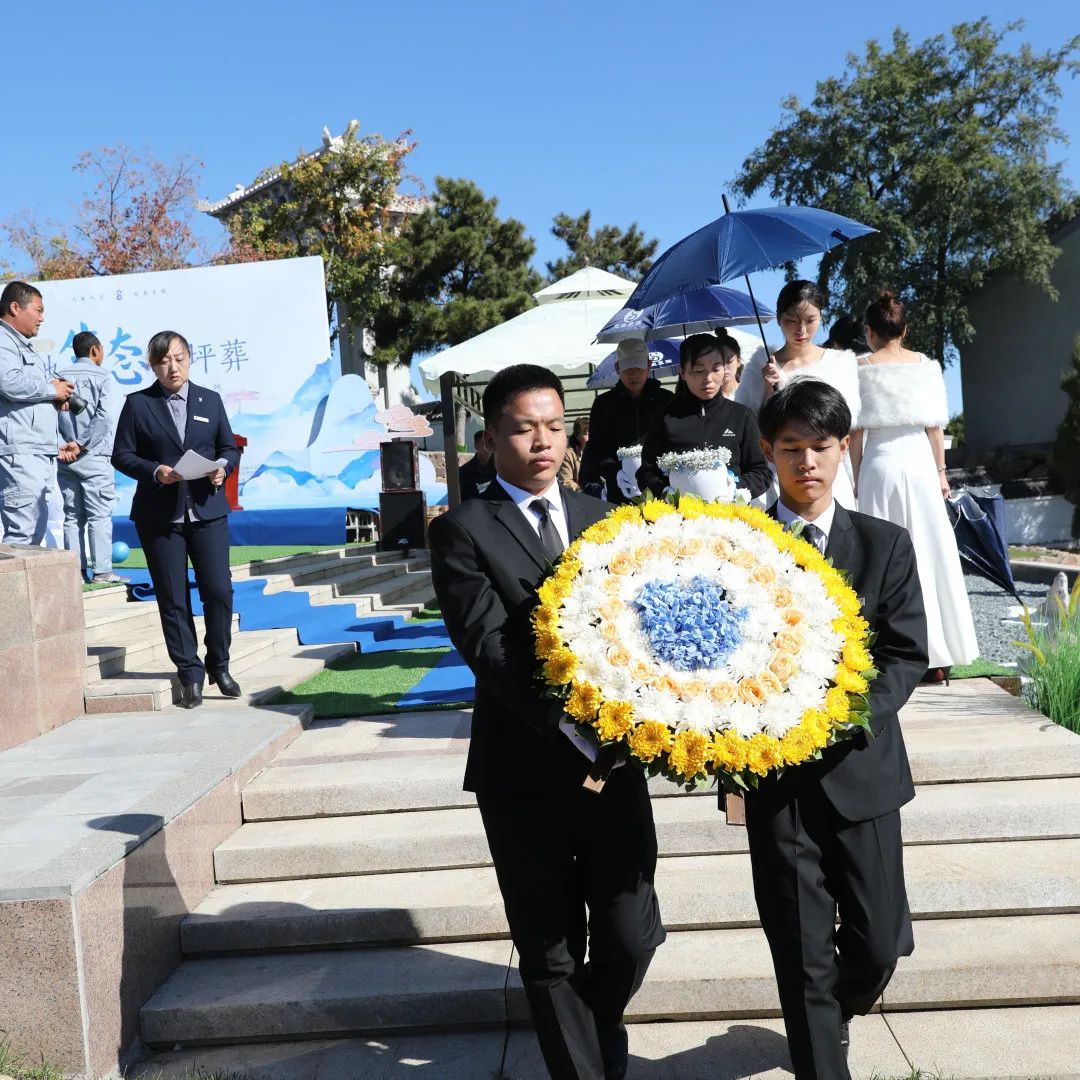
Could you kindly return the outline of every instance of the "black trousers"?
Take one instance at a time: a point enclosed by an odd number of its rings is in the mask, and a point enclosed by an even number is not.
[[[887,986],[899,957],[912,953],[914,942],[904,879],[900,811],[862,822],[850,823],[837,814],[818,783],[793,785],[791,799],[759,798],[752,792],[747,799],[747,824],[755,894],[761,921],[771,949],[796,1080],[851,1080],[840,1039],[840,1022],[869,1011]]]
[[[614,770],[599,795],[578,789],[531,798],[493,791],[476,793],[519,961],[519,969],[545,1063],[553,1080],[604,1080],[602,1045],[621,1024],[625,1007],[642,982],[654,952],[666,937],[653,884],[657,855],[655,830],[644,775],[630,766]]]
[[[157,599],[162,628],[169,654],[183,684],[202,683],[205,671],[197,650],[197,640],[187,576],[188,558],[191,562],[204,610],[206,659],[204,668],[215,674],[228,668],[232,617],[232,583],[229,559],[228,517],[209,520],[169,524],[161,526],[138,522],[136,528],[144,552]]]

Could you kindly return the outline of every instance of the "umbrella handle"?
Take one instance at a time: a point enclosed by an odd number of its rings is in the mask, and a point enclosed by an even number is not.
[[[755,317],[761,338],[765,356],[765,363],[769,362],[769,352],[763,325],[754,296],[748,273],[744,278],[751,301]],[[726,193],[722,193],[722,201],[726,215],[731,212],[728,198]]]

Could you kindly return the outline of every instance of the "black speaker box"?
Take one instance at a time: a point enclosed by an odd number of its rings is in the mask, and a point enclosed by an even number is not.
[[[382,488],[383,492],[410,491],[418,489],[418,454],[416,444],[413,440],[386,441],[380,444],[381,458]]]
[[[379,499],[380,517],[380,549],[385,550],[399,550],[406,545],[410,548],[426,548],[426,498],[422,491],[381,492]]]

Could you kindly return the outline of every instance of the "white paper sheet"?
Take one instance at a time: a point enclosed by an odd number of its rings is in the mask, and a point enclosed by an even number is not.
[[[226,465],[224,458],[212,461],[189,449],[172,468],[186,480],[192,480],[205,477]]]

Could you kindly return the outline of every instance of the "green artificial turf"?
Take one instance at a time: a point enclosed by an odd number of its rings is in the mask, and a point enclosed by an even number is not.
[[[971,664],[954,666],[950,671],[950,679],[961,679],[996,676],[1016,676],[1020,674],[1019,669],[1015,667],[1010,668],[995,662],[986,660],[980,657],[974,660]]]
[[[316,719],[354,717],[399,712],[397,701],[423,678],[449,649],[430,649],[404,650],[371,654],[349,654],[332,662],[323,670],[276,699],[275,703],[313,705]],[[453,703],[412,709],[407,711],[454,708]]]

